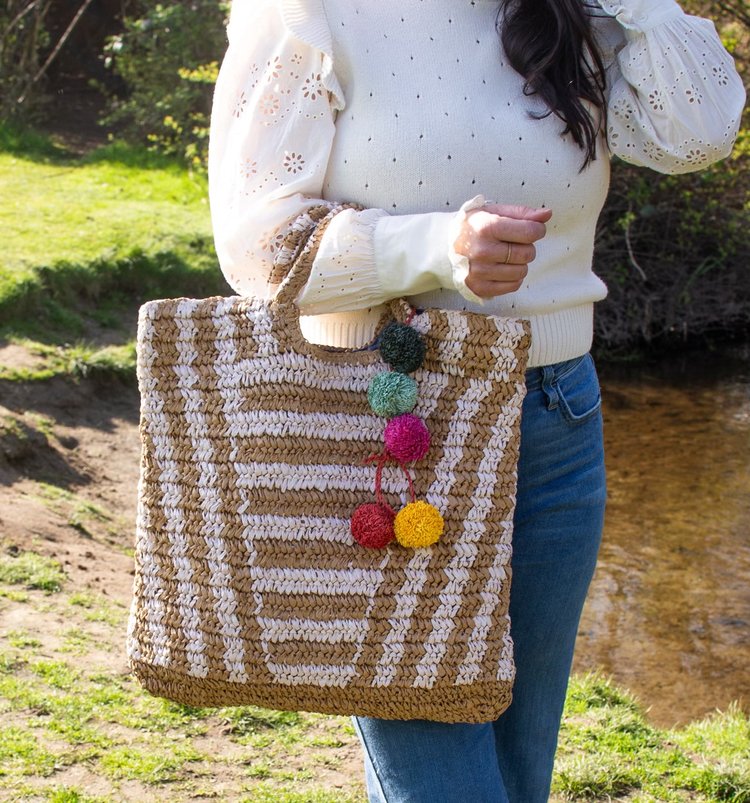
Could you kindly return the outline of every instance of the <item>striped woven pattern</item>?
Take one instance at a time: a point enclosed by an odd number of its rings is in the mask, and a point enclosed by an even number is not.
[[[136,537],[136,579],[127,646],[131,668],[150,692],[192,705],[256,704],[268,707],[408,719],[475,722],[493,719],[509,704],[514,671],[508,614],[512,525],[520,418],[529,333],[526,322],[457,311],[425,310],[410,322],[426,339],[424,366],[414,373],[420,391],[416,409],[431,433],[430,453],[412,468],[417,495],[439,509],[445,520],[445,533],[435,546],[411,550],[394,543],[383,549],[364,549],[349,534],[352,510],[372,498],[375,467],[362,461],[381,448],[385,420],[372,412],[367,401],[367,384],[384,366],[377,350],[345,351],[306,343],[287,304],[235,297],[151,302],[141,308],[138,337],[143,452]],[[383,472],[383,492],[397,506],[408,501],[402,470],[388,465]],[[406,305],[393,303],[396,318]]]

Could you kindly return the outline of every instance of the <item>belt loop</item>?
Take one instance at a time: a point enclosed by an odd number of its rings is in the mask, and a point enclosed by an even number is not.
[[[542,366],[542,389],[547,399],[547,409],[552,410],[557,409],[559,402],[559,398],[555,382],[556,382],[554,369],[553,366]]]

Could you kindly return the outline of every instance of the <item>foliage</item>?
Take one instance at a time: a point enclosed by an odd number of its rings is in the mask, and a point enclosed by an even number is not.
[[[114,98],[106,122],[122,125],[127,136],[143,139],[162,152],[182,157],[195,166],[205,164],[211,99],[218,70],[218,62],[225,45],[224,23],[228,4],[217,0],[193,0],[177,3],[159,3],[152,0],[140,0],[136,15],[125,17],[123,32],[110,40],[106,49],[106,62],[124,81],[128,89],[124,97]]]
[[[747,116],[731,157],[703,171],[679,176],[666,176],[618,162],[613,165],[611,191],[598,225],[594,268],[609,286],[609,298],[597,306],[596,331],[600,349],[610,358],[629,353],[633,348],[652,343],[680,345],[686,340],[705,340],[747,336],[750,331],[750,288],[746,276],[750,247],[746,232],[750,227],[750,125]],[[747,86],[750,75],[750,17],[745,0],[684,0],[686,11],[715,19],[723,42],[733,55]]]
[[[750,258],[748,184],[750,160],[748,132],[744,132],[732,158],[701,172],[677,176],[661,176],[621,163],[614,166],[609,200],[600,218],[594,267],[610,288],[608,299],[597,307],[597,340],[612,354],[640,344],[656,341],[679,344],[689,339],[725,336],[750,331],[750,287],[746,279],[746,267]]]
[[[5,119],[16,118],[28,119],[37,111],[42,99],[38,78],[44,49],[50,43],[45,21],[53,0],[7,0],[0,7],[0,117]]]

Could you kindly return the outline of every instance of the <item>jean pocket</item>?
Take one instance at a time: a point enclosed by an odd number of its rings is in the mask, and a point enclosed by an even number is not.
[[[555,379],[555,385],[559,398],[560,409],[565,419],[572,423],[582,423],[597,413],[601,407],[601,398],[600,387],[593,360],[587,353],[571,370]]]

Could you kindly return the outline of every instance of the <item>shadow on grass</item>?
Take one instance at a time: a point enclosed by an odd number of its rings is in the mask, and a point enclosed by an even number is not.
[[[139,306],[149,300],[168,297],[203,297],[215,295],[231,295],[231,291],[218,270],[210,241],[204,237],[196,237],[184,243],[180,253],[173,251],[149,253],[136,249],[127,256],[113,261],[102,258],[83,264],[64,262],[34,268],[30,277],[7,288],[0,300],[0,317],[3,321],[0,338],[27,337],[46,344],[58,345],[88,336],[98,327],[111,328],[129,317],[132,337]]]
[[[49,136],[38,131],[6,121],[0,121],[0,151],[35,162],[65,166],[77,166],[106,162],[146,170],[173,170],[180,173],[185,173],[186,165],[175,157],[163,155],[144,146],[132,145],[119,141],[114,141],[102,146],[95,148],[83,156],[57,143]]]

